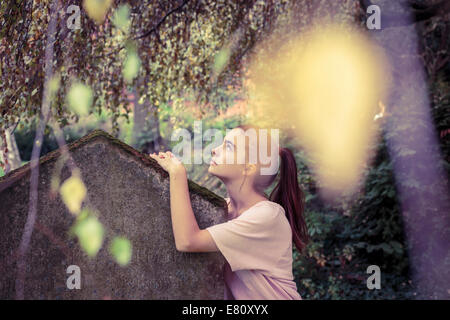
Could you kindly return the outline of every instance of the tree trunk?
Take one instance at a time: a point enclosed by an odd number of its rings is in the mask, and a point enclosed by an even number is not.
[[[5,163],[5,174],[20,167],[22,163],[17,145],[13,131],[15,127],[10,127],[5,130],[6,145],[5,147],[3,139],[0,139],[0,150],[3,152],[0,152],[0,161]],[[6,153],[6,157],[8,161],[5,161],[5,152],[4,152],[7,147],[8,152]]]
[[[143,103],[139,103],[139,96],[135,87],[132,92],[133,95],[132,101],[134,108],[134,113],[133,117],[134,121],[133,132],[133,146],[143,152],[148,153],[158,152],[166,149],[166,144],[163,140],[160,133],[159,119],[158,118],[155,111],[156,106],[152,106],[146,99]]]

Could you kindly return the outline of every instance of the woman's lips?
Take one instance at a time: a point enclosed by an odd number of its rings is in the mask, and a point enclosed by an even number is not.
[[[217,163],[212,159],[211,158],[210,165],[217,166]]]

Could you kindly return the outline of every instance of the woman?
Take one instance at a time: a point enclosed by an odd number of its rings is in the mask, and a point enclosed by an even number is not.
[[[225,292],[223,297],[227,300],[256,299],[278,299],[301,300],[294,281],[292,271],[292,239],[300,253],[308,241],[307,229],[303,215],[304,207],[303,194],[298,184],[296,163],[292,152],[286,148],[279,148],[280,163],[280,179],[270,196],[270,201],[265,195],[264,190],[271,185],[277,175],[277,171],[269,175],[260,173],[263,166],[259,161],[249,161],[250,151],[260,153],[260,130],[254,127],[244,125],[233,129],[225,137],[221,145],[212,150],[212,158],[208,172],[223,180],[228,194],[228,221],[200,230],[191,207],[186,171],[182,163],[170,152],[149,155],[154,159],[170,174],[170,200],[173,231],[177,250],[185,252],[208,252],[221,251],[227,262],[224,267]],[[254,129],[256,133],[256,141],[245,142],[245,152],[238,152],[237,141],[246,131]],[[270,138],[265,140],[270,144],[275,142]]]

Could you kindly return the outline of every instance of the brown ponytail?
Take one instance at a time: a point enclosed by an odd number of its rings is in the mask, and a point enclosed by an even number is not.
[[[298,183],[297,174],[297,168],[295,158],[291,150],[287,148],[280,148],[280,156],[281,160],[280,167],[280,178],[278,183],[270,194],[270,200],[279,204],[285,209],[285,213],[292,230],[293,241],[298,251],[302,252],[309,240],[306,223],[304,217],[305,202],[304,198],[304,194]]]

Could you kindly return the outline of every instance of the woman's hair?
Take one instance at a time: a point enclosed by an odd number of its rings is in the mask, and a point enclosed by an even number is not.
[[[298,251],[302,252],[309,240],[307,228],[304,216],[305,204],[304,194],[298,183],[296,161],[294,155],[290,149],[280,147],[279,150],[280,159],[281,159],[279,174],[279,180],[269,197],[270,200],[279,204],[284,208],[286,216],[292,229],[292,235],[293,241]],[[260,176],[255,179],[255,189],[259,190],[264,189],[271,185],[279,173],[277,172],[270,176]],[[245,131],[248,129],[255,129],[257,133],[257,140],[259,145],[259,132],[258,128],[252,125],[240,125],[237,127]]]

